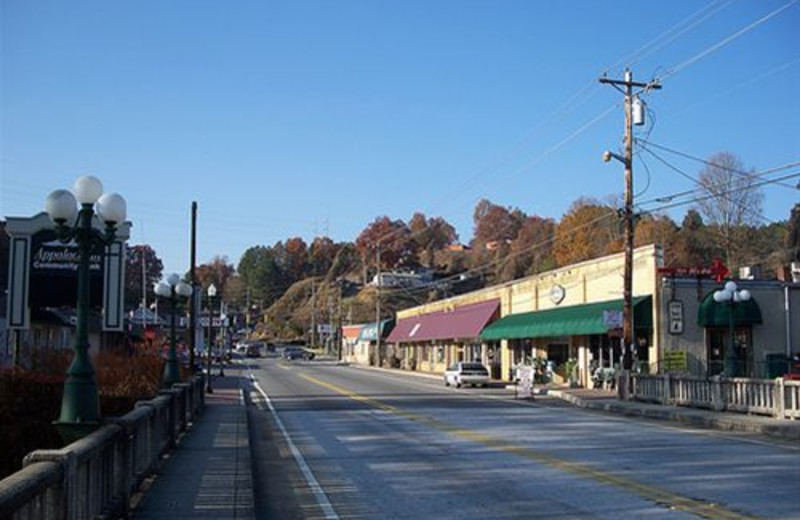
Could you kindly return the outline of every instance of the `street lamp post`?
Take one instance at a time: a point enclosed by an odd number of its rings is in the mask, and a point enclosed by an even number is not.
[[[220,361],[219,368],[219,376],[224,378],[225,345],[226,347],[226,325],[223,311],[224,307],[222,299],[220,299],[220,331],[218,334],[218,352]]]
[[[172,273],[163,281],[156,284],[154,291],[160,297],[169,299],[171,312],[170,325],[170,345],[168,353],[168,357],[164,367],[163,380],[164,387],[168,387],[180,381],[179,367],[176,350],[176,300],[178,295],[185,297],[191,296],[193,287],[181,281],[178,274]]]
[[[212,282],[207,289],[208,331],[208,343],[206,346],[206,393],[213,393],[213,389],[211,383],[211,357],[213,313],[212,301],[218,291]]]
[[[745,302],[751,299],[751,295],[749,291],[745,289],[739,290],[736,283],[732,281],[727,281],[722,290],[715,291],[713,296],[715,303],[725,304],[729,304],[729,334],[730,338],[729,347],[725,349],[724,360],[724,374],[728,377],[734,377],[738,375],[737,370],[738,363],[737,354],[735,350],[735,332],[734,313],[735,305],[741,302]]]
[[[89,356],[88,319],[90,300],[90,255],[96,247],[107,245],[115,240],[117,226],[125,222],[126,214],[126,201],[116,193],[103,193],[103,186],[100,180],[91,176],[83,176],[76,181],[72,190],[54,190],[47,198],[45,206],[46,211],[55,225],[55,230],[60,241],[64,243],[74,241],[78,250],[78,278],[76,312],[76,333],[73,359],[67,371],[59,420],[53,423],[68,443],[84,436],[100,426],[100,407],[95,373]],[[94,211],[105,224],[105,231],[101,232],[93,227]]]

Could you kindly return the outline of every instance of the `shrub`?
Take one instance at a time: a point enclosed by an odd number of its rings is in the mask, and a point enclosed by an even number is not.
[[[66,371],[72,358],[72,351],[44,351],[37,353],[30,371],[20,368],[0,371],[0,446],[5,447],[0,452],[0,479],[20,469],[23,457],[28,453],[37,449],[61,448],[63,444],[52,422],[59,418]],[[98,388],[101,412],[104,417],[123,415],[133,409],[135,401],[153,398],[160,388],[164,361],[154,352],[146,352],[104,351],[98,354],[93,360]]]

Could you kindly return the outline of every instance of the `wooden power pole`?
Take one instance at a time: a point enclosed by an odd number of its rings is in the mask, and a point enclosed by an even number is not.
[[[633,288],[633,259],[634,237],[633,192],[633,134],[634,116],[633,112],[634,100],[640,101],[637,96],[642,92],[662,88],[657,82],[653,81],[646,83],[632,81],[632,71],[626,70],[622,80],[603,77],[599,79],[600,83],[611,85],[624,94],[625,126],[625,148],[624,157],[608,152],[604,153],[604,160],[609,161],[613,156],[625,165],[624,220],[624,238],[625,244],[623,300],[623,369],[630,370],[632,366],[633,326],[632,292]],[[643,118],[643,112],[641,117],[635,124],[642,124]],[[633,88],[640,88],[638,92],[634,93]]]

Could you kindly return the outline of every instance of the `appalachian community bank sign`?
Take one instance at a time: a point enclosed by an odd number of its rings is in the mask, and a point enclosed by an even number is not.
[[[58,240],[49,217],[44,212],[30,218],[8,217],[6,228],[10,237],[9,267],[8,322],[9,329],[28,329],[30,325],[30,308],[59,307],[74,307],[77,300],[77,272],[79,260],[78,248],[74,242],[64,243]],[[118,229],[117,240],[107,246],[100,246],[90,254],[90,307],[102,310],[104,330],[123,330],[125,244],[130,232],[130,224],[126,223]],[[102,226],[96,218],[94,224],[97,229],[102,230]]]

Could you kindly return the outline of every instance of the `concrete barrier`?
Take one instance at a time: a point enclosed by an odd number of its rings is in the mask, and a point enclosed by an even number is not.
[[[102,427],[83,438],[57,450],[37,450],[27,455],[23,462],[23,469],[0,481],[0,518],[18,519],[71,520],[117,518],[126,516],[131,495],[138,489],[144,479],[157,470],[162,456],[175,445],[179,434],[186,429],[187,423],[201,411],[204,404],[203,390],[204,380],[199,376],[189,384],[176,386],[151,400],[137,403],[135,409],[124,416],[107,420]]]

